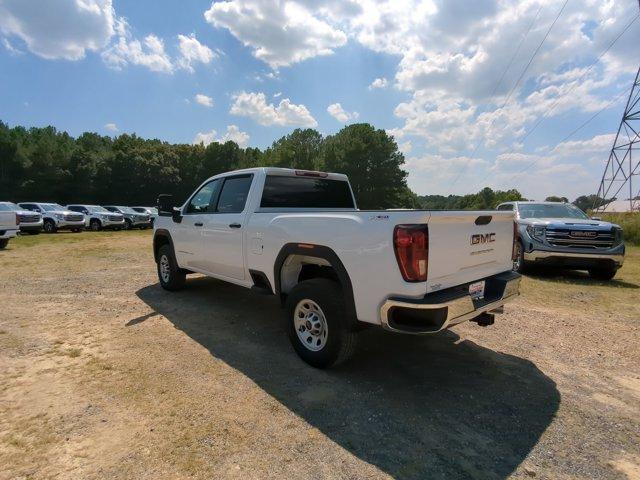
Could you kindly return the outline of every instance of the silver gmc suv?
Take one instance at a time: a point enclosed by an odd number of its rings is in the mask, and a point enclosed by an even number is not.
[[[129,230],[133,228],[137,228],[144,229],[151,228],[152,224],[150,219],[150,215],[145,213],[139,213],[130,207],[122,206],[103,206],[109,211],[122,214],[124,217],[125,229]]]
[[[106,210],[104,207],[95,205],[77,204],[67,205],[69,210],[83,214],[86,227],[93,231],[99,231],[103,229],[112,229],[119,230],[125,228],[125,224],[123,215]]]
[[[570,269],[587,270],[594,279],[611,280],[624,262],[625,248],[622,229],[618,225],[588,217],[583,211],[571,204],[556,202],[541,202],[525,201],[523,202],[506,202],[498,205],[497,209],[514,211],[516,220],[518,241],[515,246],[514,269],[522,273],[530,264],[563,267]]]
[[[73,212],[56,203],[28,202],[22,202],[18,205],[26,210],[39,213],[42,217],[43,224],[42,227],[46,233],[53,233],[59,230],[70,230],[76,232],[83,230],[84,226],[84,216]]]

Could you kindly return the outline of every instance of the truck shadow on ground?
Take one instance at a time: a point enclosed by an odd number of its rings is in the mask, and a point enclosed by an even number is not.
[[[282,326],[282,312],[274,296],[258,295],[248,290],[208,278],[188,279],[186,290],[176,293],[165,292],[157,284],[142,288],[136,293],[153,311],[164,316],[177,328],[209,350],[211,354],[246,375],[285,406],[352,454],[396,478],[505,478],[525,459],[553,419],[559,407],[560,395],[554,382],[528,360],[490,350],[449,332],[430,337],[397,336],[374,327],[362,332],[359,349],[352,362],[332,370],[318,371],[304,364],[293,352]],[[133,327],[151,315],[128,321]]]

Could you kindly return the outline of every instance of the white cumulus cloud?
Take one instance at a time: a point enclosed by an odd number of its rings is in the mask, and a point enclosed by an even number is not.
[[[47,59],[78,60],[84,58],[87,51],[99,51],[107,45],[114,33],[116,19],[111,0],[51,0],[47,1],[27,0],[1,0],[0,5],[0,32],[6,36],[21,38],[30,52]]]
[[[178,35],[178,47],[180,54],[176,62],[179,67],[191,72],[195,71],[193,65],[197,63],[208,64],[217,56],[211,49],[198,41],[194,34],[189,35],[191,36]]]
[[[386,78],[382,77],[382,78],[375,78],[369,86],[369,90],[378,89],[383,89],[387,87],[388,85],[388,81]]]
[[[228,141],[232,141],[236,143],[241,147],[246,147],[250,137],[246,132],[242,132],[236,125],[228,125],[226,133],[222,137],[218,138],[216,130],[212,130],[208,132],[203,132],[197,133],[193,141],[193,144],[201,144],[208,145],[213,142],[224,143]]]
[[[289,65],[319,55],[327,55],[333,53],[334,49],[345,44],[348,36],[338,27],[332,25],[314,8],[314,2],[299,2],[293,1],[281,2],[257,0],[229,0],[231,1],[214,2],[204,14],[206,21],[218,28],[227,28],[240,42],[251,48],[254,56],[275,68]]]
[[[194,98],[195,102],[201,105],[208,107],[213,107],[213,101],[212,97],[202,94],[196,94]]]
[[[114,123],[108,123],[104,125],[104,127],[105,129],[111,132],[116,132],[119,130],[116,124]]]
[[[234,115],[243,116],[251,118],[255,121],[264,126],[277,125],[285,126],[286,125],[308,127],[313,127],[317,126],[317,122],[305,106],[301,104],[294,104],[287,98],[281,100],[278,105],[267,103],[265,94],[261,92],[257,93],[251,92],[242,92],[234,96],[231,108],[230,113]]]
[[[106,64],[112,68],[117,69],[121,69],[129,64],[143,66],[155,72],[168,73],[172,73],[174,69],[171,59],[165,50],[163,40],[152,34],[146,36],[142,42],[138,39],[132,38],[128,24],[125,20],[120,20],[117,25],[118,35],[117,41],[107,49],[102,52],[102,57]]]
[[[348,112],[344,110],[340,103],[335,103],[327,106],[327,112],[337,120],[340,122],[345,123],[351,120],[356,120],[359,116],[358,112]]]

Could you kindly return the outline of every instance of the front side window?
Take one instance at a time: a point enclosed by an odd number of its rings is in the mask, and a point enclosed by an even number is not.
[[[520,219],[535,218],[560,218],[583,219],[588,219],[589,217],[578,208],[570,204],[559,203],[557,204],[541,204],[532,203],[519,205],[518,211],[518,215]]]
[[[215,204],[222,181],[221,179],[216,179],[204,185],[192,198],[187,206],[186,213],[215,213]]]
[[[239,213],[243,211],[248,195],[252,180],[252,176],[248,175],[249,176],[232,177],[226,178],[217,204],[217,212],[222,213]]]

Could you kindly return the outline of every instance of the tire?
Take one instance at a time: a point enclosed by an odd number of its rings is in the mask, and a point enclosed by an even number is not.
[[[125,219],[125,225],[124,229],[127,230],[131,230],[133,227],[132,223],[129,219]]]
[[[1,250],[5,249],[9,242],[9,239],[0,239],[0,250]]]
[[[55,223],[50,219],[45,219],[43,225],[43,231],[46,233],[55,233],[57,230]]]
[[[524,247],[521,241],[518,241],[516,245],[516,259],[513,263],[513,270],[519,273],[523,273],[526,271],[527,267],[526,263],[524,259]]]
[[[92,219],[90,220],[90,224],[89,226],[90,230],[96,232],[102,230],[102,226],[100,221],[97,219]]]
[[[287,298],[285,307],[287,332],[293,347],[296,352],[305,362],[314,367],[323,369],[335,366],[346,361],[351,358],[356,348],[357,334],[350,327],[346,312],[343,293],[338,282],[322,278],[317,278],[301,282],[292,289]]]
[[[179,268],[176,261],[172,247],[169,245],[162,245],[158,251],[157,270],[160,285],[164,289],[170,291],[176,291],[181,289],[184,287],[186,279],[186,275],[185,271]]]
[[[617,272],[617,268],[610,267],[608,268],[593,268],[588,270],[589,274],[593,279],[606,281],[611,280],[614,278]]]

